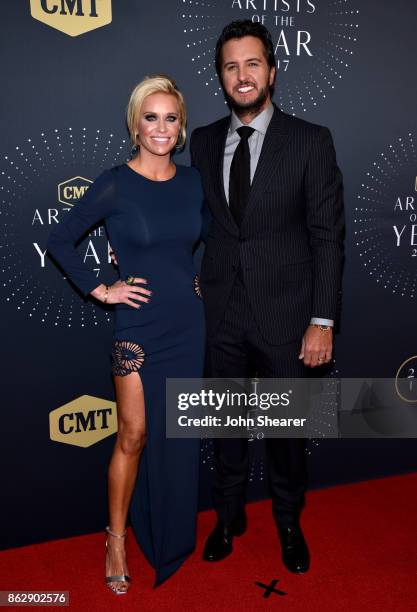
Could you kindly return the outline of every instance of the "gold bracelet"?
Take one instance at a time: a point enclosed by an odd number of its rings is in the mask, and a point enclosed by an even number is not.
[[[107,303],[109,287],[106,284],[105,289],[105,293],[103,303]]]

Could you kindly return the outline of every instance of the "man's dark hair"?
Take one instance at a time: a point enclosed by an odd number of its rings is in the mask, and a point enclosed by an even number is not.
[[[252,36],[260,39],[263,44],[266,59],[270,68],[276,67],[275,55],[271,35],[267,28],[259,22],[253,22],[250,20],[238,20],[232,22],[225,26],[216,44],[215,57],[215,65],[217,73],[221,82],[222,47],[228,40],[236,38],[242,38],[246,36]]]

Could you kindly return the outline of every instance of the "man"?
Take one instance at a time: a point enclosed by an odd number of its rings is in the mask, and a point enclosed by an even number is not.
[[[333,329],[340,293],[344,227],[342,183],[329,130],[286,115],[271,102],[276,72],[274,52],[270,34],[262,24],[239,20],[225,27],[216,46],[216,68],[232,115],[193,131],[190,145],[192,161],[202,175],[206,199],[212,215],[201,272],[201,286],[206,309],[208,375],[215,378],[248,377],[255,371],[260,378],[303,377],[312,369],[331,360]],[[291,572],[305,572],[309,569],[310,556],[299,521],[307,483],[304,439],[266,439],[266,446],[273,512],[281,542],[283,562]],[[232,539],[246,531],[245,496],[248,465],[247,439],[215,439],[215,467],[214,499],[218,520],[205,545],[204,560],[217,562],[232,552]]]

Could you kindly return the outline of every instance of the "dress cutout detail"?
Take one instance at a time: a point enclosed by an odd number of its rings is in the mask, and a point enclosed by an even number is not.
[[[202,294],[200,282],[200,278],[198,274],[196,274],[194,278],[194,290],[197,296],[201,299],[202,299]]]
[[[130,341],[124,340],[115,340],[113,343],[112,356],[112,373],[116,376],[125,376],[141,368],[145,359],[145,353],[143,349],[140,345]]]

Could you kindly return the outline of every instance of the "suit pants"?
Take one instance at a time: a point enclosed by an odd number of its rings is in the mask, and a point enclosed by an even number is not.
[[[261,378],[301,378],[309,375],[309,371],[298,358],[302,340],[281,346],[269,345],[259,332],[243,282],[238,274],[227,305],[224,316],[214,335],[208,338],[206,369],[207,376],[215,378],[246,378],[255,375]],[[304,502],[304,496],[307,486],[306,449],[305,439],[291,438],[270,438],[265,440],[269,482],[271,492],[273,515],[278,526],[282,528],[293,524],[297,521]],[[213,439],[215,466],[215,472],[213,496],[215,506],[220,522],[228,523],[244,508],[248,473],[248,440],[240,438]],[[283,324],[278,319],[276,325]]]

